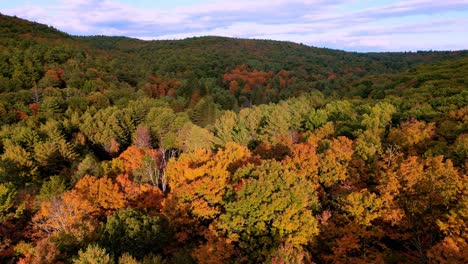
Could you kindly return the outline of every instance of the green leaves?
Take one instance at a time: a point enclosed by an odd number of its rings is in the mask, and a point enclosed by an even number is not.
[[[305,126],[307,129],[312,131],[320,127],[327,122],[328,118],[328,115],[325,109],[320,109],[314,110],[313,108],[308,116],[305,120]]]
[[[227,111],[219,118],[218,118],[214,125],[214,132],[215,136],[214,141],[217,146],[223,146],[229,142],[235,142],[242,145],[247,146],[250,140],[249,134],[247,129],[245,125],[245,121],[239,115],[232,111]]]
[[[20,217],[21,214],[24,209],[24,204],[20,201],[17,200],[17,191],[12,183],[0,183],[0,224],[11,219]]]
[[[120,256],[125,252],[131,252],[132,255],[138,258],[142,258],[152,252],[156,254],[160,252],[165,242],[167,233],[164,229],[162,220],[156,216],[147,215],[139,211],[131,209],[127,209],[125,210],[121,210],[108,217],[100,239],[100,243],[116,256]]]
[[[266,161],[259,166],[252,166],[250,170],[243,170],[249,174],[243,176],[242,183],[242,189],[235,193],[233,199],[225,205],[225,213],[220,216],[218,226],[232,240],[239,243],[239,247],[249,255],[257,257],[257,261],[261,261],[269,252],[284,242],[288,243],[299,249],[313,239],[318,233],[318,222],[312,215],[319,207],[318,200],[311,182],[283,168],[280,163],[273,161]]]

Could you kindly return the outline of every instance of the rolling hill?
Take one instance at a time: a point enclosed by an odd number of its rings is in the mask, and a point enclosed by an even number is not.
[[[34,83],[40,81],[48,70],[65,69],[62,86],[78,88],[83,85],[69,80],[74,73],[70,68],[77,66],[86,77],[86,71],[93,69],[101,79],[116,79],[118,84],[127,84],[136,87],[150,75],[164,76],[181,80],[189,80],[207,78],[216,78],[218,86],[223,84],[220,80],[223,75],[240,65],[247,64],[250,70],[278,72],[282,70],[290,71],[294,76],[310,83],[341,77],[361,77],[374,74],[399,72],[415,65],[453,59],[468,55],[466,51],[452,52],[384,53],[353,53],[309,46],[288,42],[265,40],[237,39],[221,37],[201,37],[177,40],[146,41],[124,37],[110,37],[102,36],[82,37],[72,36],[50,27],[18,18],[0,15],[0,67],[2,76],[0,82],[0,91],[12,91],[32,88]]]

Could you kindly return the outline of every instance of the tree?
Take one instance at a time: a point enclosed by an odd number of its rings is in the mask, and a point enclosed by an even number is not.
[[[214,130],[215,138],[214,140],[216,145],[220,146],[224,146],[228,142],[235,142],[241,144],[244,142],[237,142],[236,138],[237,134],[236,128],[239,122],[238,118],[236,113],[232,111],[227,111],[217,119],[214,125]]]
[[[52,198],[65,192],[66,191],[66,187],[64,179],[59,176],[51,176],[48,181],[44,181],[41,187],[39,196],[39,200],[42,201],[50,200]]]
[[[468,261],[468,233],[466,230],[466,224],[468,220],[468,201],[467,190],[465,189],[462,197],[455,208],[451,210],[440,219],[437,220],[437,225],[444,236],[443,240],[440,241],[428,251],[427,256],[431,261],[435,261],[439,263],[464,263]]]
[[[277,250],[273,251],[271,255],[269,260],[273,264],[278,264],[289,263],[293,264],[308,263],[312,263],[311,257],[308,252],[304,249],[298,249],[290,244],[281,244],[278,248]]]
[[[281,106],[277,105],[278,106],[272,106],[268,108],[262,109],[265,111],[264,116],[264,122],[261,127],[262,136],[261,138],[262,140],[274,143],[280,142],[280,138],[283,136],[288,136],[291,126],[291,116],[288,110],[285,106]]]
[[[214,102],[211,96],[205,96],[198,101],[188,113],[193,123],[201,127],[205,127],[209,125],[214,124],[216,120],[219,116],[221,112],[220,110],[220,106]],[[193,97],[191,102],[193,102]]]
[[[99,242],[114,255],[119,256],[126,252],[132,252],[132,255],[138,258],[142,258],[149,253],[160,253],[165,244],[166,236],[162,219],[157,216],[153,216],[145,214],[137,210],[131,209],[125,209],[119,211],[112,215],[108,216]]]
[[[353,218],[356,223],[366,226],[372,225],[372,221],[380,217],[381,217],[384,201],[374,193],[369,192],[366,188],[358,192],[354,192],[350,194],[346,197],[345,204],[345,211]]]
[[[353,142],[349,139],[342,136],[332,140],[329,148],[319,155],[319,181],[326,187],[330,187],[335,184],[342,182],[346,180],[348,176],[347,170],[348,168],[347,164],[351,159],[353,152],[352,144]]]
[[[302,177],[306,178],[315,184],[318,184],[318,168],[319,163],[318,156],[316,152],[316,146],[310,142],[294,144],[291,147],[291,155],[285,159],[284,159],[282,163],[284,167],[294,172]]]
[[[39,86],[42,88],[51,87],[59,87],[63,86],[62,73],[63,75],[63,69],[60,69],[54,70],[51,69],[47,71],[44,76],[39,82]]]
[[[0,224],[4,222],[12,219],[17,218],[21,215],[25,205],[21,201],[17,201],[17,191],[12,183],[1,183],[0,186]]]
[[[156,157],[156,151],[144,148],[142,148],[134,146],[130,146],[124,151],[119,155],[118,159],[122,161],[124,166],[125,172],[130,173],[130,174],[139,169],[142,167],[142,162],[145,155],[153,156]]]
[[[139,264],[139,263],[133,256],[128,253],[125,253],[121,255],[118,260],[118,264]]]
[[[426,123],[423,121],[418,121],[410,120],[412,121],[402,122],[399,129],[395,128],[391,129],[388,135],[388,141],[392,143],[400,146],[408,150],[418,145],[423,143],[431,138],[435,135],[435,123]]]
[[[165,192],[167,187],[166,168],[168,160],[176,155],[177,151],[173,150],[167,150],[161,147],[159,150],[144,148],[139,148],[134,146],[130,146],[115,160],[116,162],[120,161],[123,168],[123,172],[127,174],[132,175],[134,180],[143,183],[150,183],[154,186],[161,188]]]
[[[98,208],[102,213],[107,214],[113,211],[118,210],[126,206],[126,202],[123,194],[120,190],[119,186],[111,179],[105,176],[101,178],[97,178],[93,176],[87,175],[80,180],[74,187],[73,192],[77,195],[83,200],[89,201],[92,206]]]
[[[391,104],[385,102],[381,102],[372,107],[368,113],[362,115],[361,126],[364,126],[364,131],[360,132],[355,142],[356,155],[357,153],[362,159],[367,160],[372,160],[376,154],[381,154],[383,150],[381,142],[381,138],[385,135],[386,129],[391,123],[392,115],[396,112],[396,108]]]
[[[148,128],[144,126],[140,126],[136,129],[133,141],[133,145],[140,148],[152,148],[151,141],[152,141],[151,138],[150,132]]]
[[[319,249],[321,250],[316,254],[320,254],[322,261],[330,263],[358,263],[362,264],[369,263],[385,263],[386,246],[381,242],[382,234],[378,227],[367,227],[354,222],[348,222],[338,215],[334,221],[330,221],[326,226],[323,226],[323,235],[318,237]]]
[[[444,161],[442,156],[423,159],[413,156],[405,158],[396,154],[392,162],[384,161],[382,172],[379,176],[380,182],[378,188],[385,205],[388,216],[383,219],[393,224],[385,232],[408,248],[406,257],[414,261],[428,261],[428,257],[434,257],[435,252],[442,255],[445,249],[450,256],[450,250],[457,247],[447,246],[453,242],[457,245],[457,239],[451,240],[456,236],[447,236],[435,246],[438,237],[445,237],[439,230],[444,230],[444,225],[441,219],[450,219],[449,210],[456,212],[455,202],[460,200],[465,189],[466,181],[453,166],[450,160]],[[457,234],[456,227],[453,234]],[[464,244],[459,244],[462,248]]]
[[[327,112],[323,109],[312,109],[310,113],[305,120],[305,128],[312,131],[326,123],[328,118]]]
[[[210,225],[207,230],[204,231],[204,237],[207,241],[198,246],[191,254],[195,260],[199,263],[215,264],[220,263],[226,263],[234,258],[234,256],[239,256],[239,252],[235,248],[231,240],[223,236],[216,231],[214,226]]]
[[[177,136],[182,128],[185,124],[191,122],[186,112],[176,114],[171,108],[165,107],[159,107],[157,108],[152,108],[149,112],[144,122],[150,130],[152,138],[157,141],[153,146],[159,145],[158,146],[159,149],[169,150],[178,147]]]
[[[61,253],[58,249],[55,243],[52,242],[51,239],[42,239],[37,243],[36,247],[31,250],[32,252],[25,253],[25,257],[20,259],[17,263],[24,264],[38,264],[59,263],[64,263],[59,261],[60,253]]]
[[[213,142],[213,136],[210,131],[206,129],[190,123],[186,123],[181,129],[178,135],[178,147],[185,152],[189,152],[198,149],[211,149]]]
[[[73,261],[74,264],[113,264],[113,262],[110,256],[106,251],[106,250],[96,245],[89,245],[86,249],[85,251],[81,250],[79,252],[77,257]]]
[[[253,161],[251,154],[247,148],[234,143],[228,143],[225,147],[225,149],[221,149],[215,154],[208,150],[201,149],[191,152],[182,154],[178,159],[173,159],[169,161],[166,172],[168,177],[169,186],[171,191],[168,195],[164,202],[163,211],[171,226],[175,231],[175,236],[178,243],[187,243],[190,241],[196,241],[201,237],[207,236],[207,229],[210,223],[219,217],[223,210],[224,202],[224,198],[231,186],[232,176],[232,171]]]
[[[312,184],[303,177],[284,169],[280,163],[273,161],[266,161],[257,167],[252,165],[242,171],[246,174],[241,176],[240,186],[231,199],[225,206],[225,211],[219,218],[216,226],[232,240],[250,260],[259,261],[265,261],[268,256],[284,242],[299,250],[313,239],[319,233],[318,222],[313,215],[319,207],[318,199]]]
[[[4,151],[1,157],[2,164],[3,174],[5,174],[5,180],[10,181],[30,181],[37,177],[37,164],[33,160],[32,154],[22,147],[21,146],[8,141],[4,144]]]
[[[95,156],[91,154],[87,154],[84,158],[78,165],[74,176],[77,181],[86,175],[90,175],[101,176],[103,172],[100,164]]]
[[[156,213],[154,212],[160,212],[162,206],[161,204],[163,200],[163,194],[160,189],[156,186],[150,184],[144,183],[140,184],[131,180],[127,174],[119,174],[116,178],[116,182],[119,186],[122,191],[125,200],[128,207],[140,209],[144,211]]]
[[[69,234],[76,238],[77,241],[82,241],[92,234],[97,227],[95,217],[99,209],[95,207],[88,201],[83,199],[75,192],[71,191],[63,194],[50,200],[42,202],[39,210],[33,218],[34,227],[39,236],[48,235],[52,235],[62,233]]]
[[[181,199],[180,203],[187,203],[191,204],[192,212],[196,217],[203,219],[212,219],[219,215],[224,194],[228,187],[231,175],[230,171],[228,170],[230,166],[240,166],[244,163],[248,163],[251,155],[247,148],[234,143],[228,143],[224,149],[220,149],[215,155],[210,150],[199,149],[191,153],[186,153],[180,156],[178,160],[170,160],[166,172],[169,178],[169,184],[173,195]]]

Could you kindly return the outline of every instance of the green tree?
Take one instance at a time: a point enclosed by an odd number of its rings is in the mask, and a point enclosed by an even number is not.
[[[327,122],[328,116],[326,110],[322,109],[318,109],[316,110],[312,109],[309,114],[305,120],[305,125],[304,123],[305,128],[312,131],[321,126]]]
[[[263,111],[264,116],[262,124],[260,129],[262,134],[261,139],[265,141],[270,142],[276,143],[281,137],[288,136],[290,131],[291,125],[291,116],[286,106],[274,105],[268,106],[260,107]]]
[[[50,176],[48,181],[44,181],[41,187],[39,196],[39,200],[42,201],[48,200],[52,198],[65,192],[66,188],[65,180],[62,177],[58,176]]]
[[[211,132],[205,128],[200,127],[196,125],[190,123],[186,123],[181,129],[178,135],[178,148],[186,152],[191,151],[202,148],[207,149],[211,149],[213,142],[213,136]]]
[[[15,188],[12,183],[1,183],[0,186],[0,223],[19,217],[24,209],[24,204],[20,201],[17,200],[17,192]]]
[[[266,161],[257,167],[251,166],[243,170],[241,189],[235,193],[229,202],[225,206],[225,212],[219,218],[218,228],[225,232],[229,238],[238,245],[240,249],[251,260],[255,262],[263,261],[284,242],[289,244],[295,248],[300,249],[314,238],[319,233],[318,222],[313,215],[319,208],[318,199],[311,182],[302,177],[284,169],[280,163],[273,161]]]
[[[116,256],[120,256],[125,252],[131,252],[134,257],[142,258],[150,252],[159,253],[164,245],[166,240],[166,231],[164,230],[163,223],[160,217],[148,215],[133,209],[126,209],[118,211],[114,214],[107,217],[107,221],[104,227],[100,240],[101,244]]]

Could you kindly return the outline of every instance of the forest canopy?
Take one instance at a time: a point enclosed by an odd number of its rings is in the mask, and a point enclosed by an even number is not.
[[[168,41],[145,41],[123,37],[96,36],[92,37],[72,36],[47,26],[0,14],[0,262],[10,263],[468,263],[468,257],[468,168],[468,51],[388,53],[353,53],[287,42],[207,37]]]

